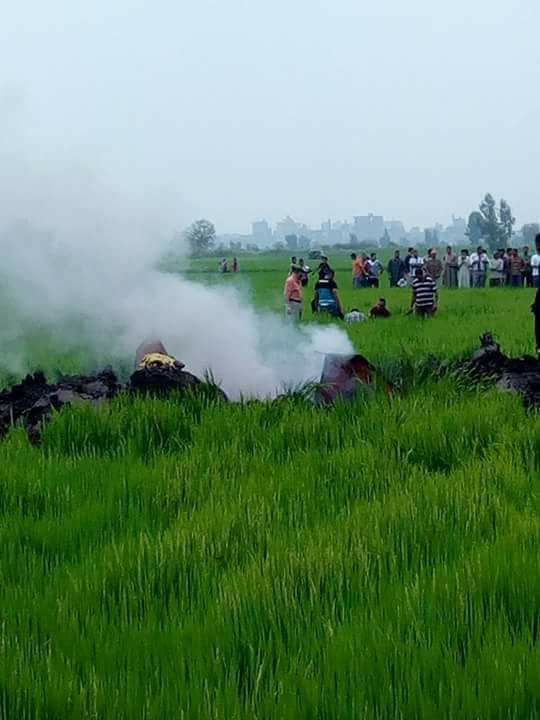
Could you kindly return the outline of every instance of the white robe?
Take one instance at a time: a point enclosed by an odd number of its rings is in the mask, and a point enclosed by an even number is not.
[[[469,257],[465,258],[459,257],[458,260],[458,288],[470,288],[471,284],[471,277],[470,268],[471,262]]]

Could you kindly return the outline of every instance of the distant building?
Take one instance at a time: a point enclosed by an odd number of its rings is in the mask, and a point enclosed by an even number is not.
[[[384,225],[390,237],[390,241],[395,244],[401,244],[406,235],[406,230],[404,224],[400,221],[391,220],[393,221],[385,221]]]
[[[469,239],[466,235],[467,225],[467,221],[463,218],[452,216],[452,224],[443,229],[441,225],[436,227],[441,230],[438,233],[440,243],[445,245],[454,246],[461,246],[469,244]]]
[[[252,223],[252,232],[251,234],[253,243],[259,246],[269,246],[272,242],[272,230],[268,222],[264,219]]]
[[[298,236],[301,232],[302,226],[297,223],[289,216],[276,224],[275,237],[278,241],[283,241],[285,237],[294,235]]]
[[[352,231],[361,243],[367,241],[377,243],[384,234],[385,227],[383,216],[377,216],[369,213],[367,216],[355,216]]]

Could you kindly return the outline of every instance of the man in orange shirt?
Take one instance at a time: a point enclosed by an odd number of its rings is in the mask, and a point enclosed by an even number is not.
[[[293,266],[289,275],[285,283],[284,293],[287,315],[298,321],[302,318],[303,302],[303,291],[301,282],[303,272],[301,267]]]
[[[352,267],[353,287],[358,288],[362,287],[364,283],[364,266],[362,260],[354,253],[350,255],[352,262]]]

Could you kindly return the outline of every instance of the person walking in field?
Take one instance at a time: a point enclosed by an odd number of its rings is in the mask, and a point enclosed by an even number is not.
[[[458,261],[458,288],[463,289],[469,289],[471,286],[471,264],[468,249],[462,249]]]
[[[417,270],[416,276],[412,283],[412,298],[409,313],[414,313],[423,317],[433,316],[437,310],[437,289],[435,281],[424,273],[423,267]]]
[[[234,257],[233,260],[232,269],[233,273],[238,273],[239,271],[239,265],[237,257]]]
[[[405,269],[405,262],[401,259],[399,250],[396,250],[393,257],[389,262],[387,268],[388,273],[391,287],[397,287],[400,280],[404,278],[406,270]]]
[[[287,278],[284,289],[284,295],[286,306],[286,312],[289,317],[295,321],[301,320],[303,308],[303,293],[301,281],[302,272],[300,267],[294,265],[291,272]]]
[[[350,257],[352,262],[352,274],[353,288],[358,289],[364,286],[364,264],[361,259],[356,253],[352,253]]]
[[[456,288],[458,285],[458,258],[451,246],[447,246],[446,253],[443,262],[444,269],[443,270],[443,285],[447,288]]]

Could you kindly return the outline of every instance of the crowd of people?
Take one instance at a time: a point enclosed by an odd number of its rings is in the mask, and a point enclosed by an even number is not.
[[[314,287],[314,293],[311,302],[311,309],[313,313],[325,312],[331,316],[339,318],[349,323],[362,322],[368,319],[383,319],[391,317],[391,312],[387,305],[386,299],[382,297],[372,306],[367,315],[354,306],[345,314],[334,272],[327,258],[323,256],[315,271],[304,263],[303,259],[291,258],[290,270],[285,283],[284,294],[287,315],[295,320],[300,320],[304,309],[304,292],[309,283],[310,274],[315,273],[317,278]],[[418,267],[411,282],[412,292],[412,299],[409,313],[415,313],[423,316],[434,314],[437,308],[437,289],[435,281],[425,272],[423,267]],[[383,271],[381,263],[375,269],[377,282],[371,282],[370,287],[378,287],[378,278]],[[356,286],[357,257],[353,257],[353,285]],[[371,255],[372,265],[377,262],[375,253]]]
[[[474,253],[462,249],[458,255],[448,246],[444,260],[439,259],[434,249],[429,251],[426,258],[422,258],[414,248],[409,249],[404,259],[397,249],[386,267],[392,287],[410,287],[412,291],[410,307],[407,314],[414,314],[424,317],[432,316],[437,312],[439,287],[454,288],[481,288],[486,286],[499,287],[506,285],[517,288],[524,287],[535,288],[537,292],[531,310],[535,318],[536,349],[540,358],[540,233],[535,238],[536,252],[531,256],[527,247],[523,248],[521,253],[515,248],[497,250],[491,259],[486,250],[480,245]],[[380,298],[367,315],[355,306],[345,313],[336,281],[335,272],[330,265],[328,258],[323,256],[315,271],[302,261],[292,256],[290,269],[285,285],[284,294],[287,314],[297,320],[301,319],[304,305],[304,293],[312,273],[317,274],[311,308],[314,313],[324,312],[350,323],[380,318],[390,318],[391,314],[385,298]],[[380,277],[384,270],[375,253],[359,255],[351,253],[353,288],[372,287],[378,288]]]
[[[502,248],[494,252],[491,257],[484,247],[480,246],[473,252],[463,248],[458,254],[452,247],[448,247],[441,261],[435,249],[430,249],[425,257],[420,256],[416,248],[409,248],[407,254],[402,259],[400,250],[395,251],[386,268],[391,287],[412,285],[420,269],[439,286],[450,288],[474,288],[511,286],[512,287],[540,287],[540,253],[538,249],[532,256],[528,247],[524,247],[521,252],[516,248]],[[378,287],[380,278],[384,270],[375,253],[358,255],[352,252],[353,288]]]

